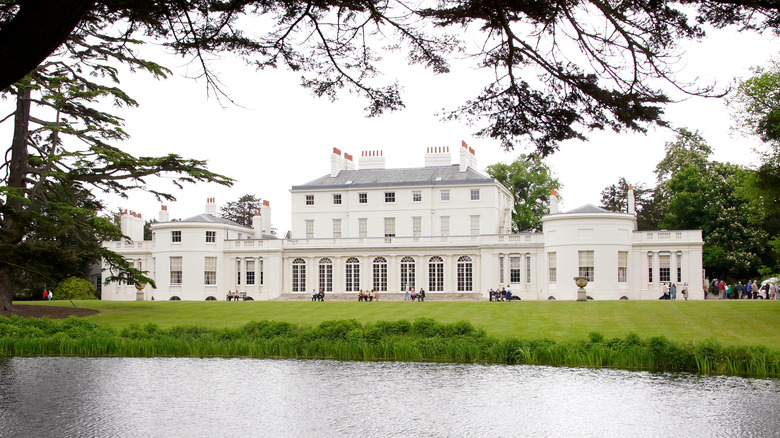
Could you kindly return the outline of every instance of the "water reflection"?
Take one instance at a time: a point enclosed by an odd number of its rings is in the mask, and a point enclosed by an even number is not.
[[[0,436],[335,436],[633,436],[774,436],[780,428],[780,381],[673,374],[522,366],[233,359],[151,358],[13,358],[0,361]]]

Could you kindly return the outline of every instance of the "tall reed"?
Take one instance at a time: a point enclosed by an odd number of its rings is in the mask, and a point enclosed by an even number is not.
[[[383,321],[363,324],[355,320],[326,321],[315,326],[297,325],[286,322],[254,321],[234,329],[210,329],[193,326],[183,326],[163,329],[152,323],[143,326],[132,324],[118,332],[75,317],[58,322],[45,319],[29,319],[13,317],[0,317],[0,356],[125,356],[130,357],[191,356],[321,358],[344,360],[376,360],[498,363],[582,367],[608,367],[635,370],[658,370],[739,375],[762,377],[780,377],[780,352],[761,347],[725,347],[716,341],[676,343],[662,337],[643,339],[631,332],[623,338],[607,339],[599,333],[590,333],[586,340],[557,342],[545,339],[492,338],[466,321],[447,324],[424,318],[415,320]]]

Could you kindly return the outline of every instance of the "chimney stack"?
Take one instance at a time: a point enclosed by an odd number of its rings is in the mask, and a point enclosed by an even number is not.
[[[555,214],[559,213],[558,206],[559,200],[557,192],[555,189],[552,189],[549,204],[549,214]]]
[[[425,167],[450,166],[451,164],[451,157],[449,147],[445,146],[439,146],[437,147],[427,147],[425,157]]]
[[[262,233],[267,234],[271,234],[271,211],[270,202],[266,200],[263,200],[260,210],[262,220],[261,225],[261,229]]]
[[[216,216],[217,214],[217,210],[215,198],[207,198],[207,202],[205,208],[205,214],[210,214],[208,215]]]
[[[385,158],[382,150],[372,150],[370,151],[363,151],[360,158],[359,167],[361,170],[368,169],[385,169]]]
[[[140,214],[137,214],[133,211],[124,210],[126,211],[120,216],[120,229],[123,235],[127,236],[132,241],[144,241],[144,222]]]
[[[459,171],[464,172],[470,167],[476,171],[476,160],[475,153],[474,149],[469,147],[465,141],[462,141],[460,152],[460,164]]]
[[[337,177],[340,171],[345,169],[345,159],[342,155],[341,150],[333,146],[331,157],[331,168],[330,177]]]
[[[162,205],[159,214],[159,221],[162,222],[168,222],[170,221],[169,212],[167,211],[167,207],[166,205]]]
[[[632,185],[629,185],[628,192],[628,213],[631,214],[636,214],[635,209],[635,202],[634,191]]]

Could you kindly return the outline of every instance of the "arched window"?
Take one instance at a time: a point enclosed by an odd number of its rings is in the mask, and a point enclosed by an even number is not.
[[[473,274],[472,259],[468,256],[460,256],[457,261],[457,290],[460,292],[468,292],[472,291],[473,285]]]
[[[346,260],[345,265],[345,292],[357,292],[360,288],[360,263],[358,258],[351,257]]]
[[[444,263],[442,258],[438,256],[434,256],[429,259],[428,265],[429,271],[429,290],[433,292],[444,292]]]
[[[400,269],[401,287],[404,292],[409,289],[416,289],[415,276],[415,262],[414,258],[408,256],[401,259]]]
[[[319,289],[323,289],[327,292],[333,292],[333,265],[331,259],[327,258],[320,259],[318,264],[319,270]]]
[[[380,291],[387,291],[387,260],[383,257],[376,257],[373,261],[373,290]]]
[[[295,258],[292,263],[292,292],[306,292],[306,266],[305,261],[301,258]]]

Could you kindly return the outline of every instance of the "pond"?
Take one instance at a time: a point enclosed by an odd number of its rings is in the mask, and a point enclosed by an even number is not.
[[[718,376],[525,366],[383,362],[344,362],[321,360],[274,360],[211,358],[0,358],[0,436],[30,437],[53,436],[297,436],[534,436],[620,437],[719,436],[776,436],[780,426],[780,381]]]

